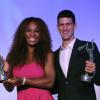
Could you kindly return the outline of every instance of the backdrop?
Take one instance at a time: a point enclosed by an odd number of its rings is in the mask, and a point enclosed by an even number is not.
[[[56,17],[59,11],[63,10],[64,9],[69,9],[73,11],[75,13],[77,21],[77,29],[75,32],[76,37],[81,38],[79,39],[91,41],[93,38],[99,49],[100,51],[100,41],[99,37],[100,29],[100,1],[98,0],[0,0],[0,53],[5,59],[9,50],[12,39],[17,27],[22,20],[27,17],[33,16],[38,17],[40,17],[47,23],[51,33],[52,42],[53,44],[53,48],[51,49],[55,50],[59,47],[61,43],[61,39],[58,31],[57,30],[57,24]],[[16,87],[13,92],[10,93],[5,90],[2,84],[0,84],[0,100],[16,100]],[[96,93],[98,100],[100,100],[100,87],[96,86],[95,85],[96,91]],[[54,96],[55,100],[57,99],[56,96]]]

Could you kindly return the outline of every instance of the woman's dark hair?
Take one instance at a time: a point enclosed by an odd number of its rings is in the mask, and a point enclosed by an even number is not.
[[[75,24],[76,19],[74,13],[72,11],[68,10],[63,10],[60,12],[59,13],[57,17],[57,22],[59,25],[59,19],[63,17],[72,18],[73,24]]]
[[[36,44],[33,56],[34,56],[35,61],[41,65],[44,65],[46,61],[48,52],[51,52],[52,51],[51,48],[52,45],[51,42],[50,34],[48,28],[46,24],[42,19],[33,17],[29,17],[29,18],[24,19],[18,27],[15,33],[11,48],[7,56],[7,60],[10,65],[14,67],[15,66],[22,65],[26,63],[27,55],[27,43],[25,37],[25,33],[26,29],[28,26],[30,22],[32,22],[36,23],[37,27],[39,31],[40,37],[39,42]]]

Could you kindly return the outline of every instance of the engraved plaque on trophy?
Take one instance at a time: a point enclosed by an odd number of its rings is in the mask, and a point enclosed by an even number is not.
[[[2,83],[5,79],[6,81],[7,77],[3,70],[4,64],[4,62],[2,56],[0,54],[0,83]]]
[[[87,42],[85,45],[84,45],[78,48],[80,51],[81,51],[84,47],[86,51],[89,56],[89,61],[92,61],[92,63],[94,59],[93,52],[94,48],[93,41],[91,43],[91,48]],[[85,72],[85,74],[81,75],[81,81],[82,81],[86,82],[91,83],[91,79],[94,77],[88,74],[90,73]]]

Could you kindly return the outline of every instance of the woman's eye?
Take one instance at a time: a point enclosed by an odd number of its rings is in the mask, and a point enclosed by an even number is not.
[[[30,32],[31,30],[30,29],[26,29],[26,32]]]

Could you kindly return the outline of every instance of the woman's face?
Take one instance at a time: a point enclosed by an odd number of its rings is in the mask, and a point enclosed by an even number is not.
[[[25,36],[27,43],[29,46],[33,46],[39,42],[39,36],[40,38],[39,31],[35,22],[30,22],[27,28],[26,29]]]

